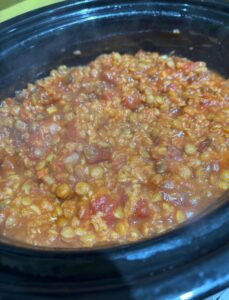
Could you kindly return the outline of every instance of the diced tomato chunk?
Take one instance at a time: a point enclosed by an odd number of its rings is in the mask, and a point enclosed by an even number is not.
[[[135,216],[140,219],[146,218],[150,216],[151,214],[151,213],[148,202],[144,199],[140,199],[137,203],[135,209]]]
[[[115,93],[111,90],[105,90],[102,95],[103,100],[108,101],[112,101],[114,99],[115,95]]]
[[[91,204],[91,208],[92,214],[97,214],[95,213],[102,212],[104,215],[104,219],[109,222],[110,221],[114,218],[114,217],[113,213],[116,206],[116,205],[110,195],[102,195],[95,199]]]
[[[103,69],[103,71],[101,73],[101,79],[110,84],[115,84],[118,78],[118,74],[115,68],[113,66],[113,68],[109,66],[105,66]]]
[[[100,147],[99,146],[95,144],[93,144],[86,146],[84,149],[84,153],[86,160],[89,164],[92,164],[101,162],[106,161],[110,161],[112,157],[112,154],[110,148]]]
[[[75,125],[75,121],[73,120],[74,121],[70,121],[65,124],[65,136],[66,140],[70,142],[74,142],[83,141],[84,139],[80,134]]]
[[[124,96],[122,100],[123,106],[125,106],[127,108],[131,109],[133,111],[135,110],[140,106],[141,102],[141,98],[140,94],[136,92],[136,93],[131,94],[127,96]]]
[[[183,157],[183,151],[180,149],[172,145],[170,145],[168,149],[168,158],[176,161],[182,161]]]

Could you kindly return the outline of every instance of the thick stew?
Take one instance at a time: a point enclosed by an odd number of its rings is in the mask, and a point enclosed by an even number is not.
[[[0,113],[0,235],[31,244],[49,247],[90,247],[94,245],[121,243],[133,241],[154,236],[171,229],[202,211],[229,188],[229,81],[208,70],[204,62],[193,62],[184,58],[140,51],[135,55],[122,55],[115,53],[100,56],[87,66],[71,67],[62,66],[51,72],[50,76],[40,80],[17,93],[15,97],[6,99],[1,102]]]

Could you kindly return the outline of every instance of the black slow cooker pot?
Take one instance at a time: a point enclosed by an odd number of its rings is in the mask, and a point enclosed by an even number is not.
[[[155,238],[131,244],[97,249],[85,249],[79,250],[38,248],[0,238],[0,299],[30,299],[136,299],[140,300],[155,299],[200,299],[229,286],[229,201],[229,196],[227,192],[216,203],[201,215],[172,231]],[[184,56],[194,60],[202,60],[207,62],[209,67],[227,77],[229,73],[229,5],[227,1],[204,0],[188,1],[156,1],[142,0],[136,1],[113,0],[106,1],[88,0],[86,1],[68,1],[31,12],[0,24],[0,98],[13,95],[15,90],[23,88],[26,84],[46,75],[52,69],[62,64],[71,65],[85,64],[101,53],[115,51],[133,53],[140,49],[168,53],[174,50],[176,55]],[[82,55],[74,55],[78,49]]]

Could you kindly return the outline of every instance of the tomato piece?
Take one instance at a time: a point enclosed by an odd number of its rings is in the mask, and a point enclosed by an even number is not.
[[[65,134],[66,140],[72,142],[83,141],[83,139],[80,135],[75,125],[75,121],[74,120],[67,122],[65,125]]]
[[[22,120],[24,121],[28,121],[29,119],[29,114],[24,107],[21,107],[20,109],[20,113],[19,113]]]
[[[220,103],[217,99],[213,99],[212,96],[213,95],[209,95],[205,94],[201,97],[203,97],[201,101],[201,107],[203,107],[203,109],[207,107],[211,107],[212,106],[220,108],[222,104],[223,103]]]
[[[114,99],[115,95],[115,93],[111,90],[105,90],[102,94],[102,96],[103,100],[108,101],[110,101]]]
[[[95,199],[91,204],[91,208],[92,214],[97,214],[95,213],[101,212],[105,215],[103,216],[106,221],[111,221],[114,217],[113,213],[116,206],[116,205],[110,195],[102,195]]]
[[[112,164],[113,168],[117,171],[119,171],[123,165],[124,163],[125,165],[126,160],[126,156],[123,154],[122,154],[118,156],[114,159],[113,158],[113,162]]]
[[[89,164],[92,164],[101,162],[106,161],[110,161],[112,157],[111,149],[106,147],[102,148],[95,144],[93,144],[86,146],[84,149],[84,153],[86,160]]]
[[[148,200],[143,199],[139,199],[137,203],[135,209],[135,216],[140,219],[148,218],[151,214],[151,209],[150,211],[149,205],[147,201]]]
[[[182,161],[183,157],[183,151],[180,149],[172,145],[171,144],[168,148],[168,158],[176,161]]]
[[[102,71],[101,74],[101,79],[103,80],[109,84],[115,84],[118,78],[118,74],[115,68],[113,68],[109,66],[105,66]]]
[[[184,72],[188,73],[192,71],[193,71],[196,66],[196,63],[191,61],[186,61],[188,62],[183,63],[182,68]]]
[[[46,169],[43,169],[36,172],[37,174],[38,179],[42,179],[48,172],[48,171],[47,167]]]
[[[127,96],[124,96],[122,99],[123,106],[132,110],[132,111],[136,110],[140,105],[141,103],[141,97],[139,93],[138,92],[134,92],[136,93],[133,93]]]

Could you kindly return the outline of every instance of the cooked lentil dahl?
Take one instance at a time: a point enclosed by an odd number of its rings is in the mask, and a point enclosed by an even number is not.
[[[229,105],[229,81],[208,70],[204,62],[193,62],[187,59],[140,51],[135,55],[121,55],[117,53],[102,55],[86,66],[68,68],[64,66],[52,71],[50,76],[35,83],[18,93],[14,99],[9,98],[2,102],[0,109],[0,229],[1,235],[35,245],[61,247],[88,247],[100,244],[129,242],[156,235],[173,228],[201,211],[225,191],[229,188]]]

